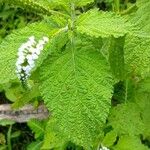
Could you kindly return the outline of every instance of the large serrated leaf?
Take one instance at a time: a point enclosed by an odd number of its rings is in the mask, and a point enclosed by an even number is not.
[[[96,10],[91,10],[83,14],[78,18],[76,23],[77,27],[77,31],[83,34],[85,34],[96,37],[108,37],[112,36],[117,37],[124,36],[127,32],[128,34],[130,27],[131,29],[131,24],[126,22],[126,20],[122,17],[113,13],[109,12],[105,12],[99,11],[95,9]]]
[[[44,65],[41,69],[41,81],[42,79],[41,88],[41,92],[43,96],[45,102],[49,110],[52,111],[52,115],[56,120],[56,125],[59,130],[57,134],[72,142],[88,148],[92,146],[93,142],[101,130],[101,128],[107,117],[109,111],[110,105],[110,99],[112,95],[112,77],[110,73],[109,66],[106,61],[99,52],[95,50],[93,46],[89,46],[89,43],[84,44],[79,42],[75,44],[75,49],[69,46],[68,49],[60,54],[54,55],[47,60]]]

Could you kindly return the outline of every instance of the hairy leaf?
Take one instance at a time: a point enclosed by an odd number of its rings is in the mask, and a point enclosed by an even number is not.
[[[27,8],[35,11],[36,12],[37,12],[41,13],[45,15],[45,14],[49,15],[53,13],[54,12],[50,10],[51,6],[50,8],[48,0],[12,0],[14,1],[10,0],[1,0],[0,2],[2,2],[12,4],[16,6],[17,5],[23,8]]]
[[[105,121],[109,111],[111,94],[112,92],[112,81],[108,65],[105,60],[100,53],[87,43],[77,42],[77,40],[75,45],[68,46],[67,50],[59,54],[55,55],[46,60],[45,64],[41,69],[41,80],[42,78],[41,92],[48,109],[52,111],[53,116],[56,120],[56,125],[59,131],[57,134],[61,137],[65,137],[65,140],[78,144],[87,148],[91,146],[93,141],[96,137]]]
[[[126,38],[125,51],[125,56],[126,70],[131,73],[132,72],[142,76],[142,77],[147,76],[147,75],[150,71],[150,32],[150,12],[149,10],[150,6],[150,2],[144,4],[140,7],[135,15],[131,20],[131,22],[136,22],[136,26],[140,27],[139,28],[139,32],[132,35],[128,35]]]
[[[85,34],[96,37],[110,37],[111,35],[115,37],[117,37],[124,36],[127,32],[128,34],[129,30],[130,24],[126,22],[126,20],[120,16],[113,13],[107,12],[101,12],[95,9],[93,10],[91,10],[83,14],[78,18],[76,23],[77,27],[77,31],[83,34]]]

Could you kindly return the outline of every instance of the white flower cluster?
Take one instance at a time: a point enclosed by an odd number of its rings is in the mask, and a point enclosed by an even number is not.
[[[44,47],[44,46],[49,40],[49,38],[48,37],[44,37],[40,40],[38,42],[36,41],[34,36],[31,36],[27,42],[22,44],[18,50],[18,58],[16,64],[16,71],[18,78],[22,81],[28,80],[27,79],[30,75],[31,70],[34,68],[35,64],[35,60],[38,59],[39,56]]]
[[[99,149],[102,150],[110,150],[106,147],[103,146]]]

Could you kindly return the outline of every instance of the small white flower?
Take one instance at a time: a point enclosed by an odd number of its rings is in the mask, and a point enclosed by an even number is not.
[[[28,61],[32,61],[33,60],[32,55],[28,54],[26,57]]]
[[[22,51],[18,51],[17,55],[20,57],[20,56],[24,56],[24,52]]]
[[[34,60],[38,59],[38,55],[34,54],[32,54],[32,56],[33,60]]]
[[[23,81],[27,79],[31,74],[30,74],[32,69],[35,67],[35,60],[38,59],[39,56],[41,52],[44,48],[44,46],[49,40],[49,38],[45,36],[45,37],[42,38],[44,39],[40,39],[37,43],[34,36],[31,36],[26,43],[23,43],[20,47],[19,49],[18,47],[18,58],[16,64],[16,71],[17,77]]]
[[[35,64],[31,64],[30,67],[33,68],[35,67]]]
[[[45,43],[45,41],[43,40],[39,40],[38,44],[40,45],[44,45]]]
[[[102,150],[109,150],[107,147],[103,146],[99,149]]]
[[[35,41],[35,37],[34,36],[30,36],[32,37],[29,37],[30,42],[31,41]]]
[[[46,42],[50,41],[49,40],[49,38],[47,37],[43,37],[43,40]]]
[[[20,46],[19,51],[23,51],[26,47],[26,44],[24,43]]]
[[[23,64],[24,62],[24,60],[22,59],[18,59],[16,66],[19,65]]]
[[[28,64],[30,65],[34,64],[34,60],[28,60]]]
[[[38,43],[36,47],[36,49],[41,51],[42,49],[43,51],[44,46]]]
[[[29,49],[29,52],[34,53],[36,52],[36,49],[32,47]]]
[[[41,51],[40,49],[36,48],[36,52],[34,52],[38,55],[40,55]]]

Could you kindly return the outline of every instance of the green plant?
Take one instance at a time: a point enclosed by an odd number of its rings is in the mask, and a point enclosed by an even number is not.
[[[4,86],[3,88],[11,91],[11,96],[8,94],[14,101],[14,107],[21,107],[20,100],[24,104],[34,99],[42,98],[47,107],[52,114],[47,122],[46,126],[42,127],[42,134],[40,129],[43,124],[31,122],[28,124],[34,132],[37,141],[30,144],[29,149],[34,145],[39,144],[40,140],[41,149],[64,148],[68,142],[81,146],[85,149],[95,149],[101,146],[107,146],[112,149],[129,150],[137,146],[142,150],[148,150],[148,146],[142,144],[140,137],[141,135],[144,141],[150,141],[149,126],[149,117],[148,117],[150,105],[148,105],[148,96],[142,96],[150,93],[147,88],[140,92],[140,86],[149,86],[150,56],[150,37],[149,14],[150,2],[147,0],[138,0],[134,10],[132,6],[124,10],[120,9],[120,1],[114,0],[115,12],[98,11],[97,7],[89,10],[85,9],[87,5],[92,4],[96,6],[93,0],[52,0],[51,2],[47,0],[14,0],[13,2],[8,0],[2,2],[16,4],[24,8],[32,9],[37,13],[43,16],[43,20],[26,26],[26,27],[16,31],[6,37],[1,44],[0,49],[0,83],[3,85],[7,83],[12,83],[9,88]],[[23,98],[17,101],[13,91],[14,85],[17,86],[15,91],[21,91],[25,95],[31,94],[32,96],[27,100]],[[113,94],[115,84],[122,82],[122,87],[121,95]],[[118,103],[122,104],[114,106],[113,96],[119,97]],[[41,42],[40,56],[37,52],[37,45]],[[37,54],[30,62],[30,57],[33,56],[32,51]],[[33,128],[37,124],[40,128]],[[18,50],[22,53],[17,56]],[[33,89],[38,89],[37,94]],[[135,127],[135,123],[139,123],[139,125]],[[130,135],[130,140],[126,137]],[[108,117],[110,108],[110,116]]]

